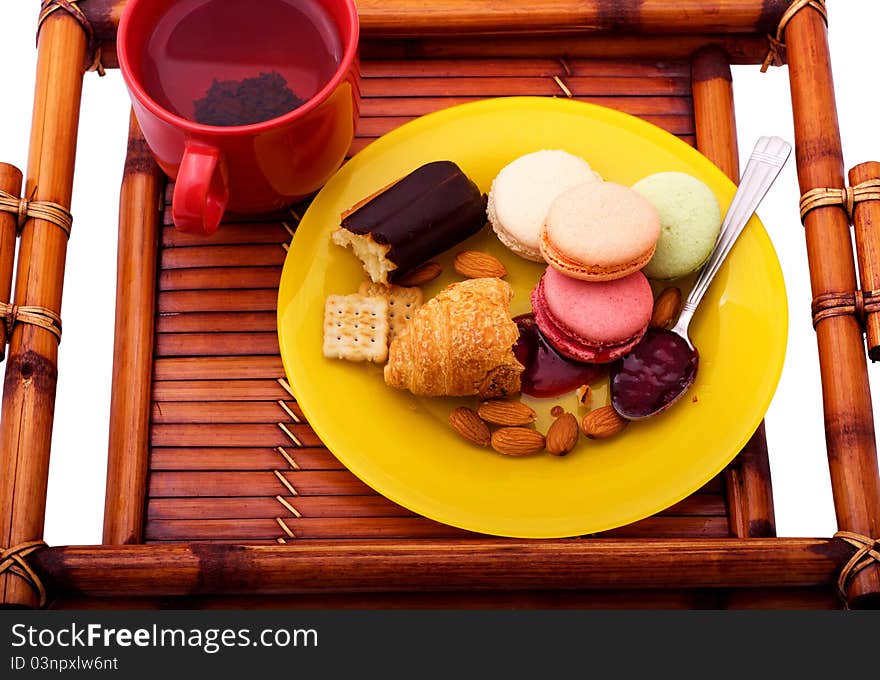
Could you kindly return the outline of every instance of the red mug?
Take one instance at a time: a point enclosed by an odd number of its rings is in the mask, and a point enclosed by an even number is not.
[[[339,63],[328,82],[296,108],[264,122],[226,126],[197,123],[170,110],[171,106],[159,104],[144,85],[147,46],[157,28],[175,19],[167,18],[181,0],[128,0],[121,18],[117,38],[118,61],[132,99],[134,113],[148,145],[162,170],[176,181],[172,206],[173,223],[182,231],[209,234],[217,229],[225,212],[256,214],[279,210],[316,192],[341,165],[354,137],[359,101],[357,45],[360,30],[354,0],[308,0],[321,6],[339,35]],[[174,37],[174,50],[194,52],[201,43],[217,50],[218,41],[211,43],[214,17],[208,11],[196,12],[214,2],[226,12],[242,11],[241,18],[231,17],[244,36],[258,17],[242,14],[260,3],[204,1],[191,3],[195,9],[186,16],[187,26],[206,24],[204,33],[194,37],[181,28]],[[276,35],[275,55],[283,58],[292,38],[285,43],[282,35]],[[266,26],[265,45],[271,44],[276,27]],[[172,83],[164,92],[189,83]],[[228,57],[247,61],[248,55]]]

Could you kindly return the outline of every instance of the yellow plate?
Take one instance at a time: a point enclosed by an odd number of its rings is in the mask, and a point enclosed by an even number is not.
[[[648,421],[632,424],[615,438],[599,442],[583,438],[569,456],[506,457],[464,442],[445,423],[451,408],[474,399],[420,399],[384,386],[381,367],[326,359],[322,356],[322,319],[326,295],[355,292],[365,275],[354,254],[331,243],[329,237],[345,208],[426,162],[442,159],[453,160],[486,192],[500,168],[522,154],[553,147],[582,156],[607,179],[628,185],[653,172],[676,170],[693,174],[709,184],[725,211],[736,187],[705,157],[672,135],[644,121],[607,108],[559,99],[516,97],[467,104],[422,117],[378,139],[346,164],[315,198],[299,226],[283,270],[277,307],[281,354],[293,390],[313,429],[347,468],[381,494],[421,515],[472,531],[516,537],[545,538],[587,534],[627,524],[656,513],[696,491],[729,463],[757,428],[775,389],[784,359],[787,330],[786,294],[777,256],[764,229],[756,218],[748,225],[702,303],[692,325],[692,336],[701,354],[700,370],[691,392],[668,412]],[[512,313],[530,312],[529,295],[543,268],[507,252],[488,227],[461,247],[490,251],[505,262],[515,294]],[[561,399],[530,400],[542,416],[537,426],[546,432],[550,408],[559,402],[575,409],[573,394]],[[442,257],[444,275],[424,289],[427,298],[457,278],[450,267],[452,252]],[[594,391],[593,405],[607,404],[607,381]]]

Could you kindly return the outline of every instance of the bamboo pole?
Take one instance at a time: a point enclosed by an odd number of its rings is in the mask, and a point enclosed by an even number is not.
[[[588,40],[586,34],[576,35],[520,37],[494,37],[487,41],[485,37],[415,38],[389,39],[365,37],[360,46],[362,59],[464,57],[513,56],[554,58],[561,54],[570,57],[636,59],[686,59],[696,51],[707,46],[718,46],[728,54],[732,64],[760,64],[767,53],[767,39],[765,34],[733,34],[673,35],[589,33]],[[106,69],[119,68],[115,42],[105,42],[102,46],[102,63]]]
[[[738,456],[727,483],[729,496],[733,495],[738,497],[739,514],[735,516],[731,512],[731,523],[736,529],[736,535],[744,537],[771,537],[776,535],[776,531],[771,474],[764,421],[762,421],[757,430]]]
[[[740,176],[732,80],[728,56],[720,49],[712,46],[699,51],[692,60],[692,82],[695,126],[698,149],[711,160],[737,184]],[[763,420],[734,463],[724,470],[732,534],[740,537],[767,537],[775,535],[775,522],[767,445]]]
[[[121,16],[128,0],[89,0],[80,4],[80,8],[86,16],[92,28],[95,38],[99,42],[114,41],[116,36]]]
[[[117,273],[116,319],[107,477],[103,542],[109,544],[141,543],[143,537],[149,446],[157,255],[160,218],[163,201],[164,178],[147,147],[133,114],[130,120],[129,146],[124,171],[120,202]]]
[[[445,591],[550,589],[807,587],[831,585],[850,551],[839,542],[826,539],[601,539],[559,542],[455,540],[418,541],[362,540],[291,542],[284,546],[241,546],[224,543],[156,544],[141,546],[100,546],[51,548],[35,554],[33,564],[60,593],[93,597],[285,594],[327,592],[385,592],[432,589]]]
[[[871,201],[857,204],[853,216],[855,239],[861,289],[866,292],[880,290],[880,202]],[[869,358],[873,361],[880,361],[880,314],[875,312],[867,315],[865,322],[866,339]],[[866,162],[852,168],[849,173],[849,181],[852,186],[871,180],[880,180],[880,162]]]
[[[837,316],[821,322],[816,329],[822,382],[827,450],[838,528],[873,537],[880,536],[880,484],[872,407],[862,333],[858,322],[853,316]],[[817,12],[806,8],[793,17],[786,30],[799,181],[801,193],[817,187],[844,187],[844,175],[840,137],[825,23]],[[857,287],[848,218],[843,208],[825,207],[812,210],[805,218],[805,232],[813,296],[829,292],[851,292]],[[851,606],[860,606],[880,597],[880,569],[875,565],[862,570],[853,580],[849,595]]]
[[[357,5],[363,32],[370,37],[515,33],[520,34],[571,32],[577,31],[655,33],[747,33],[764,35],[773,31],[791,0],[680,0],[672,4],[667,0],[642,0],[636,4],[617,0],[508,0],[504,2],[474,2],[470,0],[434,0],[430,3],[415,3],[410,0],[358,0]],[[98,40],[114,40],[125,0],[90,0],[81,6],[89,19]]]
[[[11,335],[0,422],[0,468],[3,472],[0,487],[0,545],[7,547],[42,537],[57,374],[57,339],[45,329],[20,323]],[[83,75],[87,44],[83,28],[67,12],[56,12],[46,20],[40,33],[26,195],[35,191],[34,199],[70,206]],[[20,240],[15,298],[17,304],[42,306],[60,312],[67,243],[67,237],[57,226],[42,220],[31,219],[25,224]],[[23,580],[0,574],[0,603],[8,605],[35,606],[38,600]]]
[[[710,47],[701,50],[695,54],[692,63],[692,81],[694,116],[698,149],[714,163],[736,184],[739,180],[739,164],[731,73],[728,58],[721,49]]]
[[[511,0],[501,3],[473,3],[466,0],[435,0],[429,4],[414,3],[409,0],[360,0],[358,8],[362,26],[367,35],[400,36],[437,34],[492,34],[502,32],[535,33],[587,31],[669,33],[711,33],[770,32],[789,3],[789,0],[680,0],[672,4],[666,0],[642,0],[635,6],[615,0],[547,0],[537,3],[532,0]]]
[[[16,248],[17,232],[17,216],[6,212],[0,212],[0,302],[7,303],[12,303],[12,281]],[[14,166],[6,163],[0,163],[0,190],[16,197],[20,196],[22,187],[23,176],[20,170]],[[5,322],[0,321],[0,362],[5,358],[6,346],[8,340]]]

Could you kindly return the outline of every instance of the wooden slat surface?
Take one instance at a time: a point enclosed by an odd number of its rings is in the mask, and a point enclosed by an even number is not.
[[[346,469],[318,440],[292,396],[278,380],[285,375],[278,353],[275,309],[286,244],[305,205],[263,221],[237,216],[207,239],[176,232],[166,209],[158,282],[150,463],[146,536],[148,541],[241,541],[257,543],[334,538],[461,538],[471,534],[420,517],[375,493]],[[350,153],[355,153],[375,138],[421,115],[485,97],[519,95],[566,96],[553,77],[557,76],[578,100],[605,105],[645,118],[693,144],[694,130],[690,63],[684,60],[650,61],[491,57],[364,61],[360,127]],[[658,515],[608,533],[619,537],[724,537],[730,535],[723,485],[717,477],[695,494]],[[284,423],[299,445],[277,424]],[[173,186],[167,187],[166,202],[170,202]]]
[[[208,267],[273,266],[282,266],[286,255],[285,250],[277,244],[247,244],[245,245],[205,245],[186,247],[163,247],[160,260],[161,270]]]
[[[251,267],[243,267],[217,268],[211,267],[162,271],[159,280],[159,290],[164,291],[192,291],[222,289],[278,289],[282,268],[277,266]]]
[[[369,145],[374,139],[373,137],[367,137],[360,135],[354,140],[349,152],[351,156],[361,151]],[[694,145],[696,140],[694,134],[689,134],[679,133],[677,136],[688,144]],[[166,220],[169,219],[166,214]]]
[[[214,497],[218,496],[241,497],[286,495],[291,492],[273,471],[259,472],[238,471],[216,472],[186,472],[155,472],[150,475],[149,492],[150,498],[169,497]],[[280,475],[296,490],[297,495],[336,495],[340,496],[361,495],[371,493],[370,489],[349,471],[343,469],[331,471],[292,471],[279,460]]]
[[[160,404],[166,401],[194,401],[203,402],[215,400],[226,401],[249,401],[285,399],[288,395],[275,379],[252,380],[237,379],[191,380],[179,380],[171,373],[166,380],[158,380],[153,383],[153,401]]]
[[[276,314],[273,310],[264,312],[238,312],[228,313],[224,312],[190,313],[183,314],[175,313],[167,313],[159,316],[156,325],[156,333],[218,332],[276,332]]]
[[[277,448],[267,447],[233,447],[219,448],[218,447],[154,447],[151,452],[151,470],[156,471],[281,471],[294,469]],[[286,453],[300,470],[341,470],[345,469],[341,462],[325,448],[294,448],[284,447]],[[201,516],[196,513],[193,517]]]
[[[293,411],[299,419],[304,417],[299,406],[290,400],[284,400],[284,406],[272,401],[250,401],[246,402],[236,401],[182,402],[153,403],[152,424],[187,423],[204,423],[209,424],[221,422],[232,423],[261,423],[283,421],[288,422],[290,419],[285,407]]]
[[[557,83],[550,77],[526,77],[516,76],[500,78],[489,78],[469,76],[429,77],[416,78],[386,77],[366,78],[362,81],[361,94],[366,98],[388,96],[402,97],[415,96],[480,96],[484,97],[522,95],[558,96],[562,93]],[[690,96],[690,81],[687,75],[672,77],[661,75],[652,75],[624,78],[609,76],[569,76],[560,74],[569,90],[583,92],[614,92],[622,90],[638,91],[642,96]]]
[[[241,542],[272,541],[280,535],[289,539],[374,538],[396,538],[403,536],[422,539],[441,538],[465,538],[474,534],[418,516],[408,517],[360,517],[298,518],[286,516],[282,520],[295,536],[287,536],[275,519],[197,520],[170,520],[154,519],[149,522],[146,536],[147,540],[171,541],[212,540]],[[662,536],[672,538],[717,537],[727,535],[727,517],[668,517],[654,516],[638,522],[602,533],[605,538],[635,538],[647,536]]]
[[[357,130],[360,137],[371,138],[379,137],[416,118],[418,116],[388,116],[362,119]],[[651,123],[665,129],[674,134],[689,134],[692,129],[693,121],[691,116],[686,114],[669,114],[657,115],[647,114],[640,117]]]
[[[581,76],[592,78],[603,76],[639,79],[662,76],[687,80],[690,76],[688,63],[680,60],[662,61],[606,61],[569,58],[552,59],[548,58],[489,58],[440,59],[402,61],[377,59],[362,62],[361,71],[362,78],[407,78],[428,77],[457,78],[464,77],[497,78],[524,77]],[[609,88],[607,96],[612,96],[615,90]]]
[[[414,538],[460,538],[466,536],[467,532],[417,516],[405,517],[373,517],[350,516],[340,517],[302,519],[287,517],[282,520],[295,536],[287,536],[275,519],[237,519],[232,522],[225,520],[152,520],[148,526],[146,540],[231,540],[239,542],[248,542],[254,540],[273,540],[280,535],[298,539],[357,538],[393,538],[405,535]]]
[[[255,355],[275,355],[279,353],[277,334],[273,332],[261,333],[203,333],[161,334],[156,337],[156,357],[180,356]]]
[[[162,232],[162,243],[166,248],[175,247],[212,245],[265,244],[276,244],[288,238],[289,234],[280,222],[256,222],[252,220],[242,222],[225,224],[223,228],[208,236],[188,233],[180,231],[172,226],[165,226]],[[166,200],[170,200],[174,186],[170,184],[166,190]]]
[[[233,519],[273,519],[280,516],[286,518],[294,516],[274,496],[257,497],[215,498],[208,500],[201,498],[154,498],[149,502],[148,511],[151,520],[189,520],[197,516],[202,520]],[[290,504],[304,517],[312,518],[339,517],[406,517],[415,516],[412,512],[378,495],[348,496],[345,503],[339,503],[335,497],[325,496],[284,496],[284,502]]]
[[[247,356],[245,357],[218,357],[176,358],[156,359],[154,366],[154,380],[197,380],[262,378],[275,379],[285,376],[280,356],[265,357],[261,356]]]
[[[478,101],[484,97],[425,97],[412,98],[378,97],[364,100],[361,109],[361,115],[364,120],[374,117],[385,116],[419,116],[456,105]],[[672,115],[689,115],[691,111],[690,98],[676,98],[666,97],[575,95],[572,99],[611,107],[632,115],[653,115],[657,116]]]
[[[241,289],[232,288],[226,289],[169,291],[159,292],[157,306],[159,313],[205,312],[270,311],[276,309],[277,299],[277,289]]]
[[[228,423],[153,425],[151,429],[151,438],[154,446],[197,446],[207,441],[219,441],[229,446],[292,446],[290,437],[274,422],[253,424]],[[286,426],[300,441],[304,447],[318,446],[322,444],[308,424],[290,424]]]
[[[275,497],[267,496],[251,497],[222,497],[208,499],[188,497],[154,498],[149,503],[148,512],[151,519],[176,520],[201,519],[270,519],[294,516]],[[378,495],[347,496],[344,503],[339,503],[337,497],[323,496],[283,496],[284,502],[289,504],[305,518],[324,517],[355,517],[359,516],[384,517],[413,516],[412,512]],[[663,516],[683,516],[726,517],[726,508],[723,497],[717,494],[695,494],[659,514]]]

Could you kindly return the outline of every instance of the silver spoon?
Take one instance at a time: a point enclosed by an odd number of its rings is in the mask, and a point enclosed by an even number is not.
[[[716,244],[688,296],[676,324],[671,330],[649,329],[642,341],[620,360],[612,372],[611,385],[611,403],[619,414],[628,419],[641,419],[657,414],[675,403],[689,388],[695,379],[698,363],[698,353],[688,335],[688,327],[696,309],[731,249],[778,175],[790,155],[791,145],[779,137],[761,137],[756,144],[729,209],[724,219]]]

